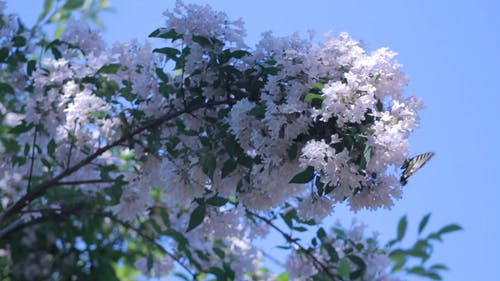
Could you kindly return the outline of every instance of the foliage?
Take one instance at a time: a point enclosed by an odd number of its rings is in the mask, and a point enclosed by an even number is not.
[[[97,32],[69,18],[82,7],[88,19],[96,19],[105,1],[68,1],[54,10],[48,0],[38,22],[68,23],[58,39],[50,39],[36,26],[29,31],[15,16],[2,14],[0,22],[0,144],[0,259],[2,280],[127,280],[140,272],[148,276],[174,275],[183,280],[397,280],[399,271],[439,280],[443,265],[424,266],[432,252],[432,242],[461,227],[452,224],[419,240],[410,249],[396,248],[406,233],[406,217],[400,221],[397,238],[382,248],[375,237],[364,236],[362,224],[325,230],[320,225],[337,204],[346,203],[352,210],[390,208],[401,195],[402,187],[394,168],[402,165],[408,155],[408,136],[418,124],[418,110],[422,107],[417,98],[402,95],[406,79],[390,50],[380,49],[369,54],[346,33],[330,37],[320,46],[296,37],[277,38],[268,32],[253,50],[243,42],[244,29],[240,21],[234,21],[207,6],[186,5],[178,1],[173,12],[166,11],[167,26],[153,31],[149,36],[165,45],[154,49],[148,44],[124,43],[108,48]],[[253,244],[271,231],[279,232],[290,254],[285,264],[286,273],[278,275],[264,268],[262,252]],[[295,234],[304,232],[317,233],[307,247]],[[419,235],[429,220],[427,215],[419,226]],[[411,258],[421,259],[419,266],[408,265]]]

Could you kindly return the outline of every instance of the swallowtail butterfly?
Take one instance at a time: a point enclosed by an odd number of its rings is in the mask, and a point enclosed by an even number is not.
[[[408,178],[412,176],[412,175],[426,164],[435,154],[434,152],[428,152],[416,156],[406,160],[405,161],[402,166],[401,169],[405,169],[404,170],[401,176],[400,181],[403,186],[407,183]]]

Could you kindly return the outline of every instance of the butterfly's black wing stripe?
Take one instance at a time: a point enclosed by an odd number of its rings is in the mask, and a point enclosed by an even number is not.
[[[412,175],[426,164],[435,154],[434,152],[427,152],[406,160],[403,164],[401,168],[402,169],[404,169],[400,179],[401,184],[404,185],[407,183],[408,178],[412,176]]]

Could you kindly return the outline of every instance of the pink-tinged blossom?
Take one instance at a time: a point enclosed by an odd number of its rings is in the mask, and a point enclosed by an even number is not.
[[[246,190],[239,194],[241,200],[246,207],[256,210],[265,210],[277,207],[287,200],[300,193],[304,190],[305,186],[301,184],[291,184],[287,182],[294,177],[293,176],[301,171],[297,163],[285,163],[280,166],[271,167],[270,165],[267,169],[261,169],[264,167],[257,165],[255,165],[252,172],[251,182]]]
[[[18,29],[18,25],[17,16],[12,14],[5,14],[6,4],[4,1],[0,2],[0,10],[1,20],[2,24],[0,28],[0,45],[3,47],[8,47],[8,48],[12,47],[12,43],[11,39],[15,34]]]
[[[65,30],[60,39],[76,46],[83,51],[84,55],[89,55],[93,53],[95,55],[100,55],[104,51],[105,47],[105,43],[102,39],[99,31],[93,30],[83,21],[79,21],[71,18],[68,22]]]
[[[131,221],[135,219],[138,215],[146,215],[148,211],[148,208],[152,206],[153,201],[150,192],[150,187],[146,184],[144,184],[143,179],[139,176],[135,175],[131,173],[129,176],[130,177],[129,185],[124,187],[122,194],[120,198],[120,202],[116,205],[108,207],[108,210],[114,214],[120,219],[126,221]]]
[[[200,197],[204,194],[208,178],[202,171],[200,166],[195,166],[190,169],[190,168],[180,161],[173,162],[164,158],[160,166],[160,170],[163,171],[162,180],[165,183],[158,187],[165,191],[165,202],[167,205],[172,207],[190,204],[193,198]]]
[[[318,271],[313,263],[311,258],[307,256],[296,251],[293,251],[291,255],[286,259],[285,267],[287,272],[293,280],[300,280],[302,281],[309,280],[309,277],[319,272]]]
[[[326,143],[324,139],[319,141],[311,140],[306,143],[302,149],[302,155],[301,153],[300,163],[302,167],[312,166],[318,171],[323,171],[327,169],[328,161],[327,163],[326,159],[332,159],[336,153],[335,149]]]
[[[243,40],[246,34],[243,23],[241,19],[234,21],[230,20],[225,13],[212,10],[211,6],[205,5],[205,6],[190,4],[185,4],[181,1],[177,0],[173,11],[165,11],[163,15],[167,18],[166,23],[167,29],[173,29],[178,33],[184,35],[184,38],[188,43],[193,35],[202,36],[209,38],[216,38],[224,42],[234,43],[238,48],[245,47]]]
[[[360,192],[349,198],[349,204],[351,208],[355,212],[363,208],[366,208],[370,210],[375,210],[381,207],[389,209],[394,205],[394,200],[402,198],[402,190],[399,181],[396,177],[392,175],[388,176],[387,175],[383,175],[376,179],[380,182],[373,188],[365,188]]]
[[[305,197],[302,201],[298,203],[298,213],[300,217],[306,220],[313,219],[317,222],[321,222],[326,217],[333,213],[333,203],[329,198],[325,197],[321,197],[317,198],[313,196],[309,198]]]
[[[174,264],[173,260],[169,257],[160,259],[157,258],[153,259],[152,267],[150,270],[148,267],[148,257],[143,257],[135,262],[134,265],[137,269],[141,271],[141,273],[148,277],[161,277],[165,276],[174,268]]]
[[[261,127],[260,125],[261,123],[254,119],[248,116],[249,112],[257,105],[246,98],[241,100],[232,106],[230,116],[228,122],[230,126],[230,130],[235,136],[244,151],[249,152],[255,149],[255,147],[251,142],[252,137],[253,129]]]

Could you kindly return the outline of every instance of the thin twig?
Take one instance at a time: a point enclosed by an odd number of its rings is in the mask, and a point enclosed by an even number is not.
[[[327,274],[331,279],[332,280],[336,280],[335,276],[331,273],[327,267],[312,254],[299,243],[288,234],[286,233],[277,226],[269,219],[251,211],[247,209],[246,210],[247,214],[248,214],[259,219],[263,221],[277,231],[284,237],[286,241],[295,245],[305,254],[312,260],[315,267],[321,272],[323,272]]]
[[[260,249],[259,250],[263,255],[265,257],[273,262],[277,265],[283,268],[285,268],[285,265],[279,260],[270,254],[265,251],[266,250]]]
[[[100,179],[90,179],[92,180],[87,180],[69,181],[60,181],[55,185],[78,185],[87,184],[104,183],[114,183],[117,181],[113,179],[108,180]]]

